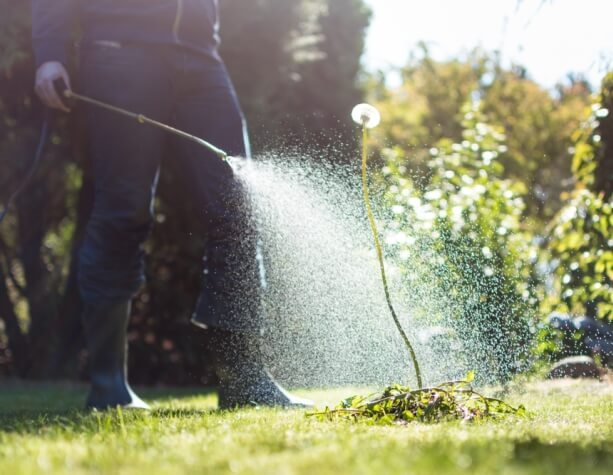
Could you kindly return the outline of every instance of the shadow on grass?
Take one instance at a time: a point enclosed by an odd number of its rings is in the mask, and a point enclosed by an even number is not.
[[[13,433],[42,435],[49,434],[72,434],[121,432],[123,425],[142,424],[149,425],[153,423],[158,424],[163,424],[165,420],[201,418],[217,413],[217,409],[159,409],[148,412],[124,410],[120,412],[116,410],[97,411],[75,410],[59,412],[44,412],[21,411],[11,414],[0,414],[0,433]]]
[[[204,398],[215,395],[215,389],[208,388],[139,388],[138,393],[146,400],[154,405],[172,402],[183,407],[155,408],[151,411],[123,410],[120,415],[117,410],[95,412],[83,409],[87,391],[86,385],[68,383],[56,384],[18,383],[3,384],[0,388],[0,433],[16,433],[39,434],[65,432],[70,433],[85,433],[120,430],[122,424],[140,421],[155,421],[178,418],[184,419],[202,417],[216,412],[215,407],[201,409],[189,407],[193,402],[180,403],[182,399]]]
[[[533,466],[544,463],[556,465],[564,474],[568,467],[582,467],[602,470],[606,473],[613,473],[613,462],[612,451],[613,447],[601,444],[589,445],[594,443],[586,440],[586,445],[567,442],[549,443],[534,439],[524,441],[516,441],[514,447],[513,464],[521,466]]]

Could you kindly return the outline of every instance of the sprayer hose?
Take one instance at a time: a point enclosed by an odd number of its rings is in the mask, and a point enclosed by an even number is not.
[[[37,171],[39,165],[41,161],[49,133],[49,122],[48,111],[46,110],[41,128],[39,140],[34,158],[25,176],[20,183],[17,188],[9,197],[0,213],[0,223],[4,220],[18,196],[22,194],[27,187]]]
[[[371,204],[368,183],[367,170],[368,148],[367,140],[368,134],[366,126],[363,127],[362,174],[362,180],[363,198],[371,229],[373,236],[380,269],[381,277],[387,304],[397,329],[401,336],[410,354],[416,375],[418,389],[422,389],[423,385],[421,372],[415,351],[407,335],[402,327],[391,300],[386,274],[383,253],[378,231]]]

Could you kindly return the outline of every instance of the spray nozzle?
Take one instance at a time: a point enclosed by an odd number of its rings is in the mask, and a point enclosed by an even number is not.
[[[352,113],[352,119],[358,124],[362,126],[370,129],[375,127],[379,125],[381,120],[381,116],[379,112],[375,107],[371,105],[366,103],[362,103],[354,107]]]

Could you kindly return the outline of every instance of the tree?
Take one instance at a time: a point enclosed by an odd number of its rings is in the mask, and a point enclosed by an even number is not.
[[[382,111],[386,121],[374,134],[380,149],[394,143],[407,152],[410,159],[406,165],[412,170],[414,178],[428,181],[428,149],[443,137],[456,141],[461,140],[462,126],[462,106],[467,101],[479,99],[490,123],[501,126],[505,134],[508,151],[501,159],[505,170],[505,176],[522,182],[528,192],[526,214],[535,219],[540,227],[561,207],[560,192],[569,190],[572,184],[571,155],[568,151],[572,144],[571,135],[579,123],[580,112],[588,102],[589,90],[585,82],[577,78],[567,85],[559,87],[556,98],[528,78],[525,70],[517,67],[507,70],[498,65],[497,58],[476,50],[464,58],[438,62],[430,57],[426,48],[422,46],[422,57],[412,58],[408,65],[401,69],[402,84],[392,89],[379,81],[370,84],[371,96]]]
[[[573,163],[573,171],[576,181],[575,189],[566,196],[567,202],[550,224],[551,236],[549,247],[556,263],[555,272],[557,278],[555,282],[556,295],[551,299],[553,308],[580,313],[609,322],[613,321],[613,254],[611,239],[613,232],[613,115],[613,73],[609,73],[603,81],[601,90],[589,111],[588,118],[574,135],[575,141]]]
[[[590,89],[582,79],[569,78],[569,85],[558,85],[557,99],[537,84],[515,70],[505,71],[497,66],[494,80],[485,88],[483,97],[484,111],[493,122],[502,125],[507,139],[508,152],[504,164],[507,175],[524,183],[528,192],[527,203],[529,215],[543,222],[551,218],[561,205],[560,195],[572,186],[571,159],[572,132],[578,127],[582,112],[589,100]]]
[[[75,167],[75,159],[67,139],[69,134],[66,122],[50,115],[52,134],[42,158],[40,169],[17,202],[15,212],[9,215],[0,229],[0,266],[3,279],[0,290],[3,294],[0,304],[0,320],[4,320],[7,331],[9,354],[18,359],[14,367],[16,374],[43,377],[52,373],[52,350],[58,347],[57,328],[63,324],[59,311],[69,309],[78,304],[76,287],[72,278],[67,278],[70,267],[65,260],[75,242],[71,240],[75,229],[78,192],[76,185],[80,180],[70,176],[69,171]],[[34,67],[30,52],[29,1],[12,2],[1,0],[0,9],[8,14],[0,18],[0,41],[6,48],[1,67],[0,92],[0,112],[2,119],[0,130],[0,167],[3,173],[0,179],[1,198],[5,201],[19,180],[23,178],[34,156],[44,112],[32,92]]]
[[[296,137],[297,143],[304,142],[304,135],[298,132],[305,129],[310,132],[307,138],[323,145],[331,145],[335,151],[336,159],[354,149],[354,129],[349,117],[351,109],[363,98],[363,93],[358,84],[361,57],[364,47],[365,31],[369,23],[370,13],[362,0],[331,0],[326,2],[319,2],[321,5],[314,18],[315,25],[313,31],[316,36],[314,48],[310,55],[296,57],[297,62],[296,77],[296,87],[289,98],[289,105],[291,109],[304,112],[299,120],[287,124],[288,133]]]
[[[292,77],[295,67],[293,59],[294,49],[292,39],[300,27],[302,0],[260,0],[246,2],[242,0],[225,0],[220,3],[221,30],[222,40],[221,54],[227,65],[239,94],[242,106],[249,121],[256,144],[262,143],[267,132],[274,130],[273,125],[284,110],[284,105],[280,100],[287,94],[287,90],[292,87]]]
[[[347,144],[353,136],[348,117],[351,109],[363,96],[358,84],[361,57],[364,47],[365,31],[369,23],[370,13],[363,0],[310,0],[302,1],[264,0],[246,3],[239,0],[230,0],[222,3],[224,45],[222,53],[235,79],[252,130],[255,144],[267,148],[286,145],[301,146],[306,144],[321,146]]]
[[[462,107],[470,98],[472,92],[478,90],[480,78],[485,74],[487,59],[477,52],[472,53],[465,59],[452,60],[441,63],[431,58],[425,45],[420,46],[420,56],[413,56],[407,65],[399,70],[402,80],[401,86],[394,88],[386,87],[384,76],[370,85],[374,101],[385,119],[385,123],[374,132],[374,136],[380,148],[394,144],[409,152],[411,159],[410,168],[415,170],[415,174],[427,173],[427,162],[429,158],[429,149],[441,139],[446,138],[455,141],[461,140],[462,132]]]

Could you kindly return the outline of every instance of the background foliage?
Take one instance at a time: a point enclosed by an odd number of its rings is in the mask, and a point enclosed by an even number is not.
[[[467,101],[479,100],[489,122],[501,128],[506,138],[507,152],[499,159],[504,169],[504,176],[526,185],[526,216],[542,223],[550,219],[561,206],[560,193],[572,189],[573,179],[569,164],[571,155],[568,150],[572,145],[572,133],[578,128],[590,94],[589,86],[580,78],[570,75],[567,82],[559,85],[552,94],[531,80],[524,69],[517,67],[506,69],[500,65],[495,54],[475,50],[464,57],[444,62],[434,61],[426,47],[422,47],[399,72],[401,80],[400,86],[392,88],[386,85],[386,79],[383,75],[371,84],[370,96],[377,104],[386,120],[384,126],[376,131],[380,149],[390,145],[398,146],[410,155],[410,168],[426,174],[430,148],[443,138],[458,141],[462,140],[463,107]]]
[[[551,238],[549,245],[554,262],[556,281],[552,300],[557,309],[586,314],[613,323],[613,127],[613,73],[604,78],[602,89],[589,109],[588,117],[573,136],[575,143],[572,170],[576,180],[575,189],[566,195],[566,204],[551,223]]]

